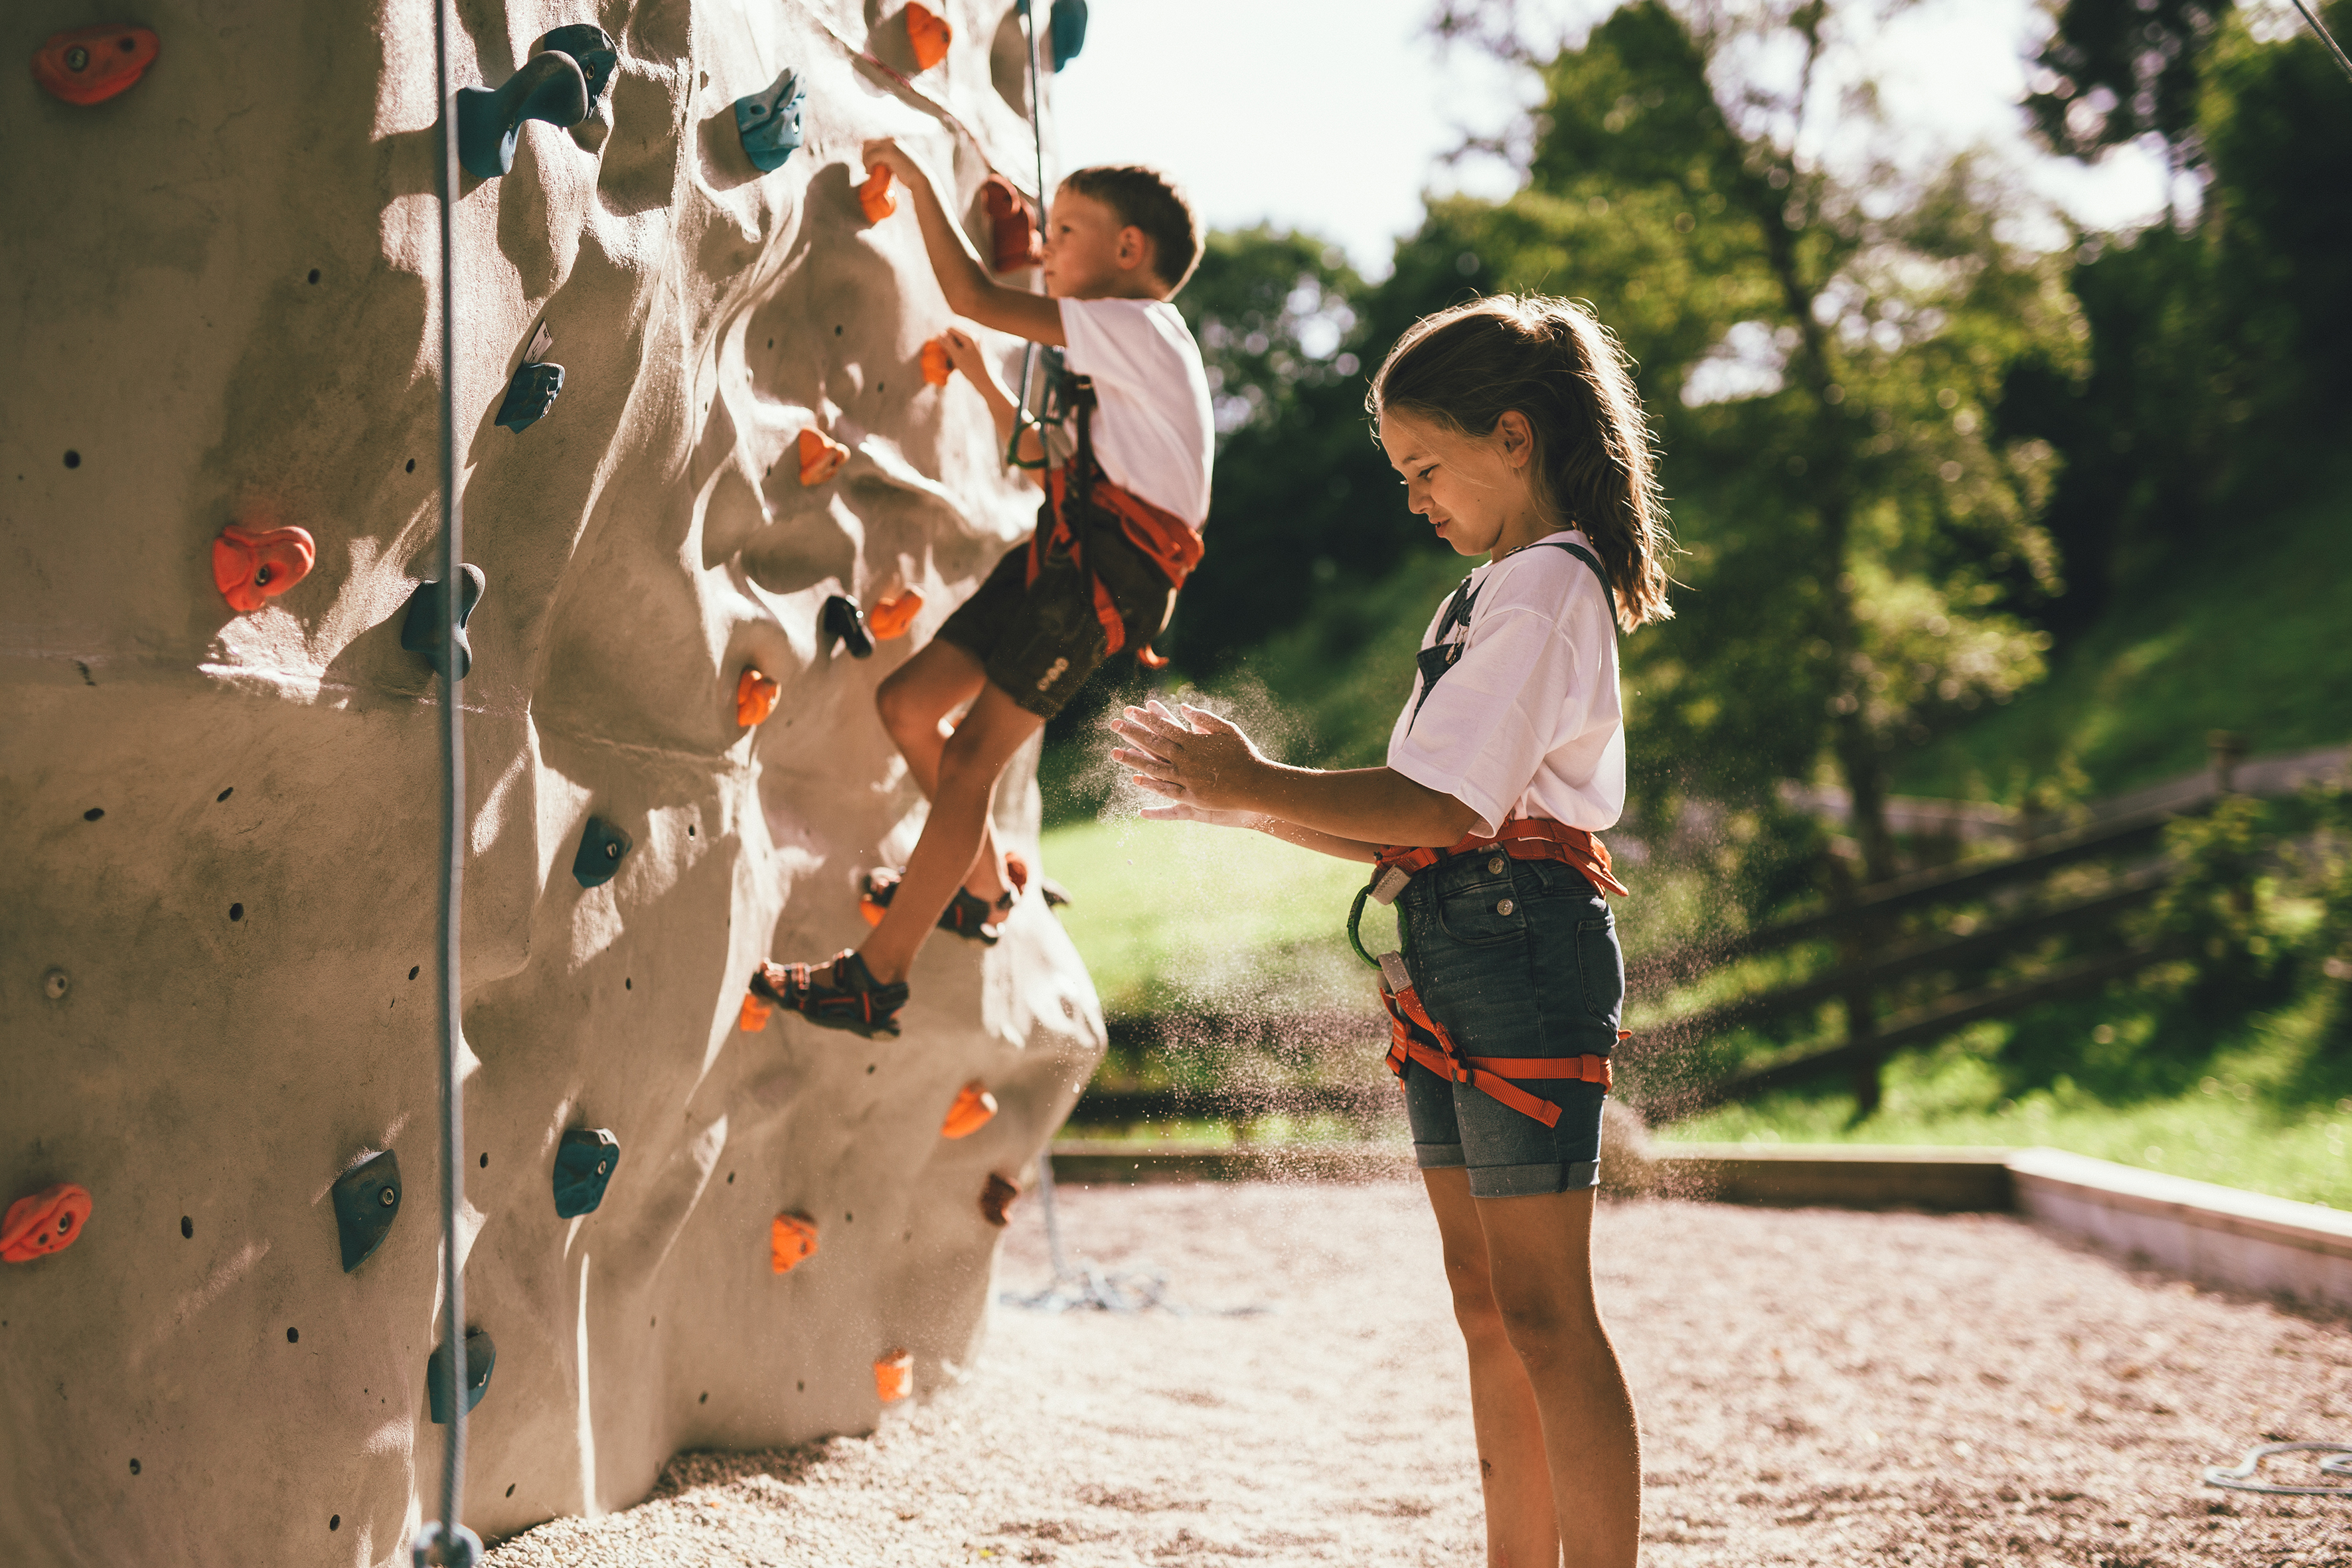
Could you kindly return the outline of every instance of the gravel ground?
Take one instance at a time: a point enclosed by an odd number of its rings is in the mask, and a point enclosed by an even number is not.
[[[2258,1498],[2200,1486],[2200,1471],[2263,1440],[2352,1439],[2352,1324],[2134,1270],[2005,1218],[1769,1211],[1665,1201],[1607,1203],[1597,1239],[1602,1295],[1645,1425],[1647,1564],[2065,1564],[2094,1568],[2352,1568],[2352,1499]],[[1184,1312],[1045,1314],[1003,1306],[977,1366],[961,1384],[887,1415],[878,1433],[773,1454],[682,1456],[652,1501],[599,1521],[554,1521],[490,1552],[493,1568],[924,1564],[993,1560],[1064,1565],[1276,1563],[1475,1564],[1483,1560],[1465,1373],[1438,1268],[1435,1230],[1414,1184],[1063,1189],[1064,1235],[1106,1268],[1161,1270]],[[1005,1244],[999,1285],[1034,1290],[1048,1276],[1038,1205],[1024,1198]]]

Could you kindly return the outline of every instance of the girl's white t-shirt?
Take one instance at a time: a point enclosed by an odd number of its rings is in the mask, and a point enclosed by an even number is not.
[[[1110,298],[1058,300],[1069,371],[1090,377],[1098,404],[1089,426],[1095,454],[1111,482],[1200,529],[1208,510],[1214,433],[1207,379],[1198,345],[1174,306],[1164,300]]]
[[[1466,631],[1458,626],[1447,635],[1465,647],[1423,701],[1420,677],[1390,739],[1388,766],[1410,779],[1462,801],[1479,816],[1478,832],[1492,836],[1511,816],[1545,817],[1593,832],[1612,826],[1622,815],[1625,791],[1625,752],[1613,612],[1598,574],[1579,557],[1546,542],[1520,549],[1470,574],[1475,600]],[[1450,594],[1433,617],[1421,646],[1434,647]],[[1580,530],[1547,535],[1598,553]]]

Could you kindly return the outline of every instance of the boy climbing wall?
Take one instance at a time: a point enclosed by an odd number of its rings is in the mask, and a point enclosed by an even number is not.
[[[761,963],[751,990],[822,1024],[866,1035],[896,1035],[912,960],[935,926],[991,944],[1024,873],[1007,865],[990,826],[992,795],[1003,767],[1113,652],[1146,649],[1166,623],[1176,591],[1202,553],[1198,532],[1208,509],[1213,434],[1206,376],[1197,346],[1171,300],[1200,256],[1197,224],[1182,195],[1149,168],[1097,166],[1073,172],[1056,192],[1046,227],[1043,296],[995,283],[918,163],[887,140],[865,149],[868,168],[886,168],[908,187],[946,302],[961,317],[1066,353],[1059,425],[1020,426],[1017,406],[969,333],[948,331],[948,353],[989,404],[1001,442],[1047,490],[1033,538],[1011,551],[922,649],[880,685],[877,708],[932,808],[904,873],[869,876],[866,905],[880,918],[864,945],[821,963]],[[950,732],[942,721],[970,705]]]

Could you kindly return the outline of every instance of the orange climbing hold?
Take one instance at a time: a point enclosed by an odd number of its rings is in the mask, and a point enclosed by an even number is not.
[[[950,1139],[960,1139],[973,1133],[993,1118],[998,1110],[998,1101],[978,1080],[964,1085],[949,1112],[942,1126],[942,1136]]]
[[[747,990],[739,1013],[739,1027],[742,1032],[755,1033],[763,1031],[774,1009],[773,1004]]]
[[[314,563],[316,552],[313,538],[300,527],[257,531],[231,523],[213,543],[212,566],[216,587],[232,608],[242,614],[259,609],[268,598],[286,593],[306,576]]]
[[[953,374],[954,367],[943,338],[935,338],[926,342],[922,348],[920,359],[922,375],[926,384],[937,387],[946,386]]]
[[[776,1216],[772,1225],[772,1265],[773,1273],[785,1274],[818,1250],[817,1227],[814,1220],[802,1214],[783,1214]]]
[[[14,1202],[0,1223],[0,1259],[12,1263],[29,1262],[61,1250],[78,1241],[94,1206],[89,1191],[75,1184],[62,1184]]]
[[[830,480],[850,456],[849,448],[812,426],[800,431],[797,439],[797,452],[800,464],[800,482],[804,486],[819,485]]]
[[[95,105],[120,94],[136,83],[161,50],[157,34],[149,28],[127,24],[108,24],[72,29],[53,35],[32,58],[32,72],[40,86],[57,99],[77,105]]]
[[[858,201],[868,223],[878,223],[897,211],[897,204],[891,191],[892,176],[887,165],[877,163],[870,166],[868,178],[857,187]]]
[[[982,186],[981,196],[992,227],[992,268],[1001,273],[1032,266],[1043,260],[1043,246],[1032,209],[1024,195],[1002,174],[992,174]]]
[[[748,728],[760,724],[772,714],[780,697],[780,684],[776,679],[766,676],[755,667],[746,666],[740,674],[736,694],[736,705],[739,726]]]
[[[919,69],[927,70],[938,65],[946,58],[952,37],[952,28],[945,19],[919,3],[910,3],[906,6],[904,16],[909,41]]]
[[[889,640],[906,635],[924,605],[922,595],[909,588],[897,595],[879,599],[867,616],[869,633],[877,640]]]
[[[873,1364],[878,1398],[884,1404],[900,1402],[909,1397],[913,1390],[913,1362],[910,1352],[902,1349],[887,1352]]]
[[[981,1212],[990,1225],[1002,1227],[1008,1223],[1006,1211],[1022,1191],[1016,1184],[992,1171],[987,1175],[979,1201]]]

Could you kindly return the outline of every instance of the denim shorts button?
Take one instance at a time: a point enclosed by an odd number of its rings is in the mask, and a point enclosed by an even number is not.
[[[1500,855],[1490,858],[1487,863],[1486,869],[1491,874],[1501,874],[1505,868],[1505,858]]]
[[[1496,914],[1507,917],[1512,914],[1515,909],[1515,903],[1511,899],[1506,898],[1498,902],[1496,908]]]

